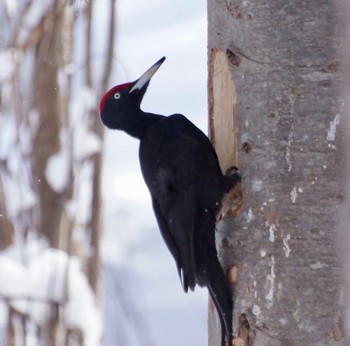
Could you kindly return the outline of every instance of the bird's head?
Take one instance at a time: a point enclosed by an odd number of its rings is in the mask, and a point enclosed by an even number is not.
[[[102,121],[106,127],[113,129],[122,129],[125,122],[127,122],[129,117],[140,111],[140,105],[147,88],[152,77],[164,61],[166,57],[163,57],[153,65],[139,78],[136,81],[115,86],[108,91],[102,98],[100,102],[99,109]]]

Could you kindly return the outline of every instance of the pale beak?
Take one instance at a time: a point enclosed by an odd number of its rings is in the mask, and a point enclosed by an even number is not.
[[[150,80],[155,73],[159,68],[165,60],[165,57],[163,57],[153,65],[138,79],[130,90],[129,93],[133,92],[133,91],[142,89]]]

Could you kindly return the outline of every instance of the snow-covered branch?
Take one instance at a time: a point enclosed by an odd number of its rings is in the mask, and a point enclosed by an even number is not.
[[[26,242],[23,252],[26,256],[25,264],[16,244],[10,247],[0,255],[0,275],[2,282],[0,289],[0,297],[18,312],[34,321],[39,325],[43,325],[49,316],[52,303],[58,304],[63,313],[64,319],[68,327],[82,330],[89,345],[98,345],[101,339],[102,331],[101,316],[97,307],[95,295],[88,283],[86,275],[81,268],[81,261],[75,256],[70,256],[64,251],[47,247],[41,239]]]

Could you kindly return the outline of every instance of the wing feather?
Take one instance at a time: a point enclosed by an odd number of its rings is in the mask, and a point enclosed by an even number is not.
[[[215,152],[206,136],[183,116],[179,115],[162,118],[158,125],[149,130],[148,136],[141,140],[139,153],[142,172],[152,198],[153,207],[162,236],[176,262],[177,267],[184,290],[193,289],[197,282],[196,257],[195,244],[199,235],[197,227],[199,210],[207,209],[214,213],[218,199],[217,195],[220,190],[220,184],[222,176]]]
[[[194,197],[191,191],[186,191],[176,195],[175,201],[171,195],[163,195],[160,200],[153,198],[153,206],[154,210],[162,236],[167,246],[174,258],[176,263],[183,289],[187,292],[189,288],[193,290],[196,283],[196,273],[194,253]]]

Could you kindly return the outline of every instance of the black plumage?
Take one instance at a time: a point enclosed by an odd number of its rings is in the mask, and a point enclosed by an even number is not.
[[[232,340],[232,304],[231,297],[224,273],[218,260],[215,242],[215,223],[220,212],[222,197],[240,182],[240,174],[223,175],[220,169],[218,159],[214,149],[206,135],[181,114],[166,116],[143,112],[139,107],[148,86],[150,79],[166,58],[162,58],[134,82],[117,86],[108,91],[101,100],[100,111],[102,121],[108,128],[122,130],[140,140],[139,157],[143,177],[150,192],[154,211],[163,238],[175,260],[184,291],[193,290],[196,284],[207,286],[220,318],[222,329],[222,345],[227,341],[231,346]]]

